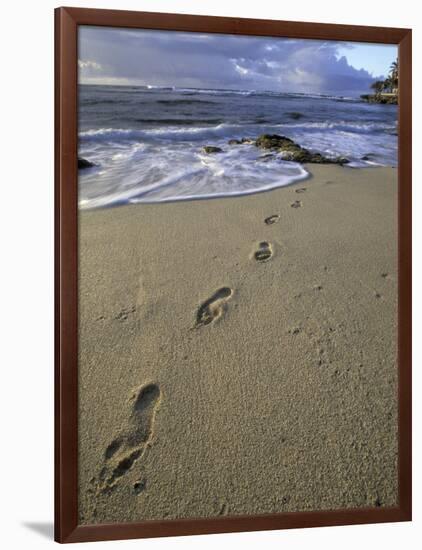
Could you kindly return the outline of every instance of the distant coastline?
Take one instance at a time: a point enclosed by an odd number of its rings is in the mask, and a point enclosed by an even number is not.
[[[369,103],[390,104],[394,105],[398,105],[398,93],[377,93],[375,94],[365,94],[361,95],[361,99]]]
[[[375,92],[372,94],[364,94],[360,96],[362,100],[370,103],[389,104],[398,105],[398,83],[399,75],[398,58],[391,65],[389,75],[383,80],[378,80],[372,83],[371,88]]]

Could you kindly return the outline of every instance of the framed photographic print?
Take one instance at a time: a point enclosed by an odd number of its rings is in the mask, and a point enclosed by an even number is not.
[[[56,11],[56,461],[56,541],[65,542],[411,520],[411,30],[70,8]]]

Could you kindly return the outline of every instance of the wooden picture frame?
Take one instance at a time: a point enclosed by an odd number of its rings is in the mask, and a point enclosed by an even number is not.
[[[411,30],[405,29],[262,20],[88,9],[63,7],[55,10],[55,496],[55,540],[62,543],[197,534],[404,521],[411,520],[411,160]],[[150,521],[135,523],[78,525],[78,268],[77,151],[78,139],[77,86],[77,32],[80,25],[203,32],[228,34],[333,40],[395,44],[399,47],[400,86],[399,91],[399,195],[398,208],[399,224],[398,281],[399,299],[398,320],[399,418],[399,503],[397,507],[284,513],[269,515]]]

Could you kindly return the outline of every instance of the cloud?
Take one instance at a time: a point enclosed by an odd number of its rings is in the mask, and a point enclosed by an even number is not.
[[[96,61],[91,60],[87,59],[78,59],[79,77],[80,79],[82,74],[83,75],[82,79],[89,79],[93,77],[94,79],[98,77],[98,73],[100,73],[103,69],[101,64]],[[105,78],[106,82],[110,79],[107,77]]]
[[[82,60],[78,60],[78,64],[79,68],[84,69],[91,68],[89,69],[99,70],[101,69],[101,65],[98,63],[94,61],[87,60],[87,61]]]
[[[128,30],[115,28],[81,27],[79,32],[80,80],[86,83],[104,83],[213,88],[228,88],[302,92],[331,93],[346,95],[356,95],[367,91],[372,81],[376,78],[364,69],[357,70],[349,64],[345,55],[339,55],[339,48],[343,53],[348,43],[275,38],[144,30]]]

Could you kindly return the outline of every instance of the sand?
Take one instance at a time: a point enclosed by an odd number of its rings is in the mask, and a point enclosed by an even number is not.
[[[389,168],[356,169],[312,165],[312,178],[289,187],[244,197],[148,205],[133,205],[80,213],[80,406],[79,423],[80,519],[81,523],[114,522],[381,506],[390,507],[397,503],[397,170]]]

